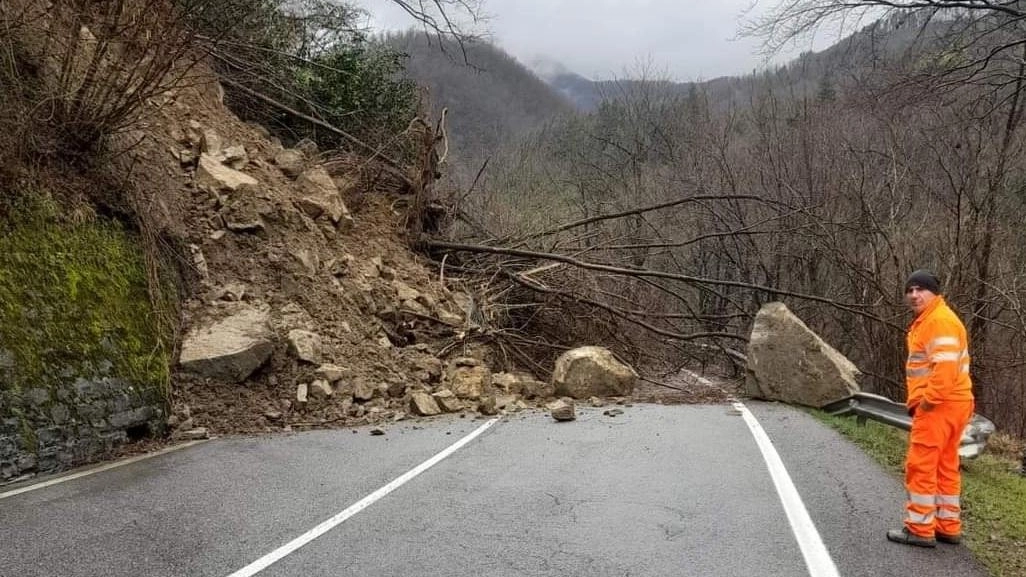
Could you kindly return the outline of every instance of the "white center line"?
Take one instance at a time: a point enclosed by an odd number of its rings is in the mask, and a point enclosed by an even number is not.
[[[750,410],[741,403],[737,402],[732,404],[741,414],[753,435],[766,463],[811,577],[839,577],[838,571],[803,503],[782,461],[765,431]]]
[[[452,454],[470,442],[498,421],[498,418],[493,418],[466,436],[421,464],[332,517],[324,521],[309,531],[228,576],[229,577],[249,577],[253,576],[337,526]]]

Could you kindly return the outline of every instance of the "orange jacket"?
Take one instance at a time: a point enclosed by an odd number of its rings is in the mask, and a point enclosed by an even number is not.
[[[961,321],[947,305],[942,296],[938,295],[917,317],[910,326],[907,337],[908,357],[906,365],[907,403],[908,408],[916,407],[923,399],[932,404],[938,404],[946,401],[973,400],[972,387],[969,371],[970,362],[966,330]]]

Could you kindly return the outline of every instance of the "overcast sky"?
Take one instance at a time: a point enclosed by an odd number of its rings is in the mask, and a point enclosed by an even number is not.
[[[534,65],[539,57],[555,61],[590,79],[604,79],[634,76],[639,67],[645,66],[657,76],[680,81],[706,80],[720,76],[745,74],[766,65],[765,57],[758,52],[758,39],[738,37],[740,17],[763,14],[781,0],[484,0],[484,11],[489,19],[484,25],[490,40],[527,65]],[[369,25],[377,29],[407,29],[415,22],[390,0],[354,0],[374,15]],[[769,62],[785,62],[805,48],[822,49],[837,39],[825,38],[796,47]]]

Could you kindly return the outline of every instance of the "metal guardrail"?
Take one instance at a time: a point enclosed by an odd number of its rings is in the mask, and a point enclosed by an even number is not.
[[[908,414],[906,406],[879,395],[860,392],[850,397],[833,402],[820,408],[824,411],[834,416],[853,415],[861,422],[870,419],[905,430],[910,430],[912,419]],[[995,430],[995,425],[988,419],[978,414],[974,414],[969,424],[963,432],[959,452],[960,456],[966,458],[974,458],[982,453],[990,436]]]

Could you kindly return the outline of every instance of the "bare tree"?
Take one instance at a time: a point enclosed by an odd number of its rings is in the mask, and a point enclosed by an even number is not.
[[[906,46],[915,52],[917,70],[915,76],[920,82],[931,78],[938,87],[950,88],[969,83],[987,86],[996,89],[1018,84],[1023,76],[1020,65],[1026,41],[1026,5],[1018,1],[995,0],[782,0],[769,13],[746,23],[745,33],[764,39],[764,48],[772,54],[788,44],[826,30],[836,34],[840,38],[863,27],[883,29],[885,33],[908,31]],[[932,52],[932,58],[924,59],[923,47]]]
[[[463,272],[475,273],[501,301],[506,326],[556,344],[572,344],[579,335],[607,344],[647,367],[728,357],[745,338],[753,315],[766,300],[780,299],[870,376],[872,390],[898,398],[902,393],[903,334],[908,315],[900,299],[903,279],[914,267],[933,266],[945,279],[946,293],[972,329],[979,409],[1010,431],[1026,432],[1026,380],[1018,373],[1024,361],[1026,282],[1022,274],[1026,244],[1015,232],[1024,207],[1024,151],[1018,99],[1002,100],[1007,92],[965,83],[944,95],[913,82],[883,97],[841,77],[828,92],[817,79],[824,66],[793,66],[755,77],[734,86],[744,98],[714,105],[702,89],[683,91],[623,82],[594,115],[566,121],[497,157],[464,209],[475,218],[461,242],[430,241],[426,244],[457,259]],[[901,81],[892,67],[878,85]]]
[[[483,21],[483,0],[419,0],[415,1],[405,0],[391,0],[423,26],[425,30],[440,39],[444,38],[455,39],[461,43],[465,41],[474,40],[479,34],[470,27]]]

